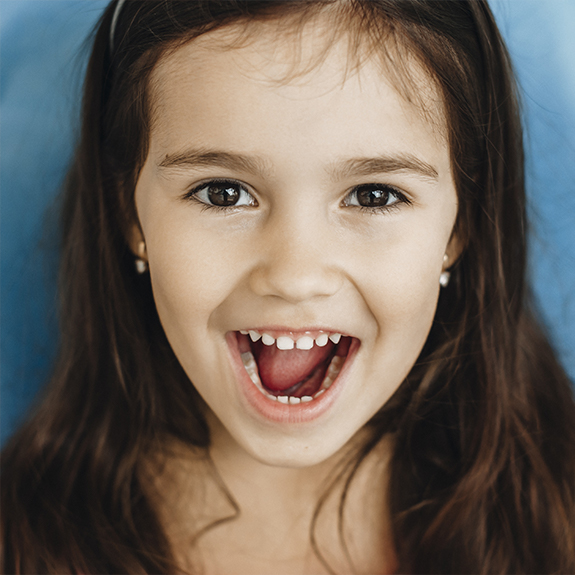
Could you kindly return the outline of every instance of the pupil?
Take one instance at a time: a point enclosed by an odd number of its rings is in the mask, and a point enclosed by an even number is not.
[[[211,203],[218,206],[231,206],[236,204],[239,198],[239,192],[236,185],[229,184],[215,184],[209,186],[207,195]]]
[[[369,186],[363,186],[357,190],[357,199],[359,204],[365,207],[375,207],[384,206],[387,204],[389,197],[389,192],[380,186],[374,185]]]

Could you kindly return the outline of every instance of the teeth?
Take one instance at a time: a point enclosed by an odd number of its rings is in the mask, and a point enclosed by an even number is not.
[[[320,334],[315,340],[315,344],[320,347],[325,347],[323,346],[327,345],[328,339],[329,339],[328,334],[324,333]]]
[[[334,356],[331,361],[326,373],[326,375],[322,383],[321,389],[328,389],[336,378],[339,373],[344,362],[345,358],[338,356]]]
[[[262,340],[263,344],[267,346],[271,346],[274,345],[275,341],[275,339],[271,336],[265,333],[262,336]]]
[[[289,350],[294,348],[294,341],[289,337],[285,336],[277,337],[276,344],[279,350]]]
[[[241,354],[241,358],[247,373],[252,381],[261,391],[265,393],[262,386],[257,367],[253,354],[250,352],[246,352]]]
[[[314,344],[314,339],[308,336],[303,336],[297,340],[296,345],[297,349],[306,350],[312,349]]]
[[[343,365],[345,358],[340,356],[335,355],[332,359],[328,368],[326,375],[335,379],[340,370]]]
[[[320,347],[324,347],[331,340],[334,344],[338,344],[342,336],[339,332],[329,335],[326,333],[321,333],[315,340],[311,337],[307,335],[300,337],[295,341],[289,336],[281,336],[276,339],[269,334],[265,333],[262,334],[255,330],[239,330],[241,334],[248,335],[253,342],[257,342],[260,338],[265,346],[277,345],[278,349],[283,350],[291,350],[295,347],[301,350],[309,350],[313,348],[314,344]]]
[[[251,351],[240,354],[242,361],[248,375],[254,384],[268,399],[284,404],[295,405],[312,401],[318,397],[330,387],[337,377],[346,359],[337,355],[333,357],[329,365],[319,390],[314,396],[304,396],[300,398],[292,396],[273,396],[264,389],[260,379],[257,364]],[[262,334],[254,330],[240,330],[243,335],[249,334],[250,339],[255,342],[261,339],[264,345],[269,346],[276,345],[281,350],[291,350],[295,347],[301,350],[309,350],[313,348],[314,344],[320,347],[326,346],[330,339],[336,345],[343,335],[339,333],[332,334],[322,333],[314,340],[311,336],[303,336],[294,341],[290,336],[281,336],[276,339],[267,333]]]
[[[241,354],[241,358],[246,370],[253,368],[257,369],[257,365],[255,361],[255,359],[252,353],[250,352],[245,352]]]

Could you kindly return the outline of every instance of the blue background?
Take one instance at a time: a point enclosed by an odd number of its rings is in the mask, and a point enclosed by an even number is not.
[[[56,302],[55,201],[70,157],[76,132],[82,77],[89,49],[84,41],[108,0],[0,0],[0,248],[1,252],[0,349],[0,439],[5,442],[48,375],[57,342]],[[541,308],[555,344],[571,376],[575,381],[575,0],[491,0],[493,8],[516,66],[524,97],[528,162],[528,190],[533,227],[531,262],[531,278]]]

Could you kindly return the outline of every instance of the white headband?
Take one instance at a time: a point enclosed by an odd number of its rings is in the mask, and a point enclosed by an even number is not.
[[[118,0],[114,12],[110,28],[109,40],[109,44],[110,54],[112,54],[114,49],[114,40],[115,30],[120,13],[125,2],[125,0]]]

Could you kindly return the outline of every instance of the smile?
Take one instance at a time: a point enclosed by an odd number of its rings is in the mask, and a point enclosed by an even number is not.
[[[331,401],[321,401],[328,398],[335,383],[341,379],[340,375],[345,365],[360,345],[358,339],[336,332],[320,330],[307,330],[299,333],[287,330],[262,330],[250,329],[230,333],[228,340],[237,351],[241,362],[235,361],[236,366],[240,365],[243,376],[238,379],[245,381],[248,377],[251,384],[246,391],[251,403],[261,412],[273,418],[274,409],[317,412],[321,402],[326,408]],[[257,396],[253,393],[257,390]]]

